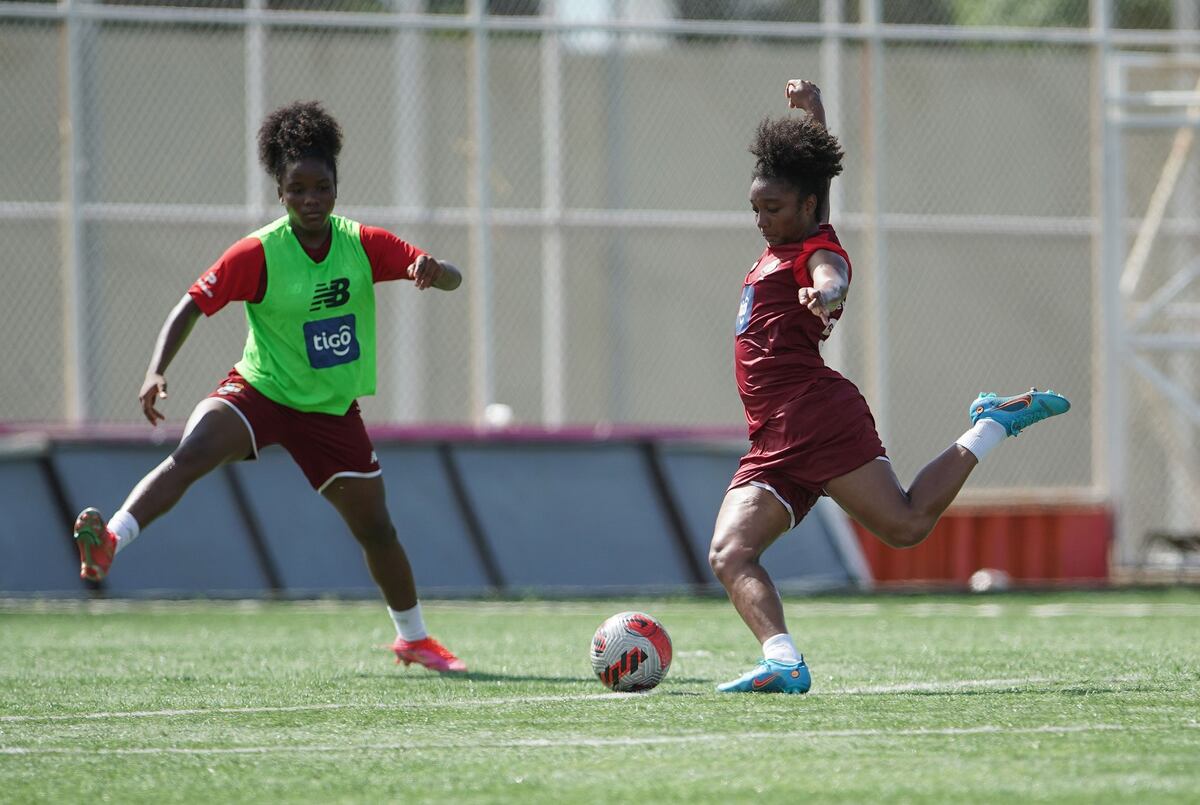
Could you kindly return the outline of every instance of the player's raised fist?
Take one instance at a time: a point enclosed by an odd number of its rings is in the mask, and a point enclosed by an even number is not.
[[[815,83],[802,79],[794,79],[787,82],[785,94],[788,99],[790,108],[812,111],[813,106],[821,103],[820,89]]]

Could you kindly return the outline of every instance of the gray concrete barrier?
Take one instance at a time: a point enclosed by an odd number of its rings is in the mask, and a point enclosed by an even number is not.
[[[716,513],[742,447],[741,443],[642,433],[600,439],[580,434],[511,433],[495,438],[464,431],[425,437],[374,432],[391,512],[424,596],[519,594],[614,594],[628,592],[682,592],[718,589],[707,565],[707,547]],[[110,515],[135,483],[169,453],[169,445],[132,437],[41,436],[27,433],[0,437],[0,500],[15,526],[0,532],[6,562],[0,565],[0,595],[153,597],[314,596],[375,597],[377,593],[356,543],[334,510],[312,490],[284,450],[267,447],[258,460],[226,466],[197,482],[174,509],[153,524],[120,558],[100,585],[80,581],[70,530],[75,514],[89,504]],[[869,575],[839,509],[824,503],[765,555],[764,562],[783,588],[841,588],[869,584]]]

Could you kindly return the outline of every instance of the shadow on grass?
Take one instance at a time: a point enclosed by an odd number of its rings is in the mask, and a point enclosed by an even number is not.
[[[446,675],[446,678],[459,678],[470,681],[521,682],[543,682],[568,684],[573,683],[586,683],[589,689],[604,690],[594,679],[590,679],[584,676],[546,676],[480,671],[471,671],[461,675]],[[708,682],[708,680],[699,678],[672,678],[669,682],[677,684],[695,684]]]
[[[423,669],[398,670],[391,668],[386,670],[358,671],[353,676],[362,679],[397,679],[407,681],[418,681],[439,680],[469,682],[481,682],[541,683],[580,686],[586,685],[589,692],[603,692],[604,688],[593,678],[589,678],[585,675],[559,676],[481,671],[469,671],[465,673],[449,673],[443,674]],[[670,684],[713,684],[710,679],[686,677],[677,678],[671,677]],[[672,691],[667,695],[692,695],[682,692]]]

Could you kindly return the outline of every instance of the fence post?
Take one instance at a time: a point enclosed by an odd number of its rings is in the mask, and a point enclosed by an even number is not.
[[[265,115],[265,36],[263,23],[259,17],[264,11],[266,5],[265,0],[245,0],[248,17],[244,32],[244,86],[245,120],[244,127],[245,149],[245,199],[247,223],[253,229],[260,225],[267,214],[264,202],[265,187],[264,174],[258,163],[257,154],[257,131]]]
[[[1165,520],[1169,528],[1181,533],[1194,529],[1200,510],[1193,481],[1200,476],[1200,439],[1183,439],[1180,450],[1172,452],[1170,477]],[[1200,220],[1200,167],[1196,158],[1196,148],[1193,141],[1192,159],[1185,166],[1177,197],[1177,216],[1193,221]],[[1188,353],[1175,353],[1168,360],[1168,371],[1190,395],[1193,400],[1200,398],[1200,351]],[[1173,21],[1175,29],[1180,32],[1197,30],[1200,26],[1200,10],[1194,0],[1173,0]],[[1184,266],[1192,260],[1194,242],[1188,243],[1186,239],[1177,238],[1173,241],[1172,262]],[[1196,56],[1200,48],[1193,44],[1179,46],[1175,51],[1180,57]],[[1178,87],[1200,92],[1200,81],[1194,82],[1190,76],[1180,82]],[[1200,426],[1195,426],[1194,433],[1200,432]]]
[[[1124,394],[1122,375],[1124,364],[1123,312],[1119,278],[1125,250],[1125,226],[1124,195],[1118,191],[1123,180],[1122,140],[1123,132],[1119,113],[1110,99],[1121,93],[1122,72],[1120,64],[1111,52],[1110,30],[1112,7],[1110,0],[1090,0],[1090,22],[1095,38],[1095,101],[1101,126],[1099,164],[1094,163],[1093,175],[1098,187],[1096,202],[1100,219],[1094,250],[1100,251],[1093,270],[1095,289],[1095,332],[1099,361],[1093,377],[1093,483],[1106,494],[1112,513],[1117,564],[1128,564],[1134,557],[1123,504],[1126,436]]]
[[[471,77],[473,85],[472,134],[475,144],[473,166],[473,180],[475,211],[472,233],[473,274],[467,278],[472,308],[473,419],[481,423],[484,410],[495,399],[494,362],[494,337],[491,306],[493,291],[492,263],[491,180],[491,135],[489,100],[489,71],[487,16],[486,0],[469,0],[468,14],[472,24],[472,54]]]
[[[883,120],[884,109],[883,96],[885,80],[883,67],[884,45],[881,28],[882,20],[882,0],[861,0],[861,18],[868,34],[865,50],[867,61],[868,89],[866,167],[866,217],[871,235],[868,240],[871,244],[870,279],[872,307],[870,318],[870,346],[868,354],[869,375],[876,404],[872,408],[879,434],[884,443],[888,443],[890,406],[886,404],[889,388],[887,231],[885,225],[885,201],[884,194],[886,169],[882,138],[885,128]]]
[[[92,71],[83,68],[92,37],[93,22],[82,17],[79,7],[91,0],[63,0],[65,11],[60,51],[62,92],[66,107],[60,110],[60,136],[66,141],[62,143],[61,181],[63,204],[60,224],[62,257],[64,363],[63,384],[66,419],[75,425],[86,421],[93,415],[88,403],[90,381],[88,353],[90,322],[86,303],[87,275],[84,247],[85,227],[82,208],[87,200],[87,166],[84,137],[91,133],[91,128],[85,124],[87,97],[84,83]]]
[[[542,33],[541,51],[542,95],[543,226],[542,235],[542,424],[551,427],[560,427],[565,421],[565,298],[563,268],[562,193],[562,99],[561,76],[561,37],[557,28],[547,26]],[[543,0],[543,14],[547,21],[559,20],[558,0]]]
[[[826,31],[821,43],[820,58],[821,67],[820,82],[825,108],[827,129],[836,136],[843,137],[840,112],[841,102],[841,77],[843,66],[842,33],[835,28],[842,23],[842,0],[821,0],[821,21]],[[836,369],[844,369],[843,363],[844,359],[843,337],[832,337],[821,346],[827,364]],[[835,227],[839,225],[844,207],[842,185],[843,179],[831,182],[829,197],[830,221]]]
[[[409,207],[424,210],[426,204],[427,182],[425,167],[428,118],[426,105],[428,73],[426,62],[425,33],[421,30],[399,28],[393,36],[393,61],[394,79],[392,85],[394,155],[392,165],[393,204],[399,208]],[[425,416],[423,395],[425,390],[426,353],[424,328],[427,306],[405,287],[389,300],[396,312],[391,321],[401,334],[391,347],[391,366],[385,378],[391,389],[388,416],[392,422],[418,422]],[[392,13],[425,13],[427,0],[391,0]],[[462,258],[446,254],[447,259],[457,263]],[[404,240],[412,240],[410,235],[399,233]],[[396,348],[395,343],[403,344],[405,348]]]

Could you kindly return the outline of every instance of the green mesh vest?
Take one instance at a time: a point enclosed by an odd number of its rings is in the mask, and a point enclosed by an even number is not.
[[[249,235],[261,241],[266,257],[266,289],[262,301],[245,305],[249,333],[242,358],[235,368],[257,390],[277,403],[302,411],[343,415],[357,397],[374,394],[376,386],[375,338],[375,300],[372,270],[361,243],[359,223],[339,216],[331,216],[332,240],[326,259],[317,264],[304,251],[285,216]]]

